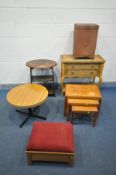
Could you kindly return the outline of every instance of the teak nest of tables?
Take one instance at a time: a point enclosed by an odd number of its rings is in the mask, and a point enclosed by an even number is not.
[[[90,85],[74,84],[67,84],[65,88],[65,94],[64,111],[64,115],[67,116],[67,120],[70,120],[72,122],[73,117],[73,113],[92,113],[94,114],[93,119],[93,126],[97,125],[96,124],[96,123],[100,109],[100,108],[102,97],[98,86],[94,84]]]

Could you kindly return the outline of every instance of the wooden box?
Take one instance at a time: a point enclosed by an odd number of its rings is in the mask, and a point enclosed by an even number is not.
[[[74,25],[74,35],[73,52],[73,56],[77,58],[89,58],[94,59],[95,51],[96,49],[97,37],[99,26],[100,25],[94,24],[90,24],[78,23]]]

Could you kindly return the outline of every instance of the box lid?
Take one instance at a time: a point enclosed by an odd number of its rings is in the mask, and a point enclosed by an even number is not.
[[[99,25],[94,23],[77,23],[73,25],[76,27],[81,28],[99,28]]]

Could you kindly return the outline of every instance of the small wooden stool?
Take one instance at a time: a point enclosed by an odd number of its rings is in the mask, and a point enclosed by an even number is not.
[[[94,114],[93,119],[93,128],[96,124],[96,122],[98,115],[98,108],[95,106],[72,106],[71,109],[71,114],[69,119],[72,123],[73,119],[73,114],[76,113],[90,113]]]
[[[99,101],[97,100],[81,99],[68,99],[67,102],[67,109],[66,114],[67,112],[66,116],[69,117],[71,110],[71,106],[97,106],[98,108],[99,104]]]
[[[32,161],[46,161],[61,162],[65,162],[71,165],[73,165],[74,159],[74,151],[73,132],[73,127],[71,123],[67,122],[63,123],[57,122],[35,122],[33,125],[32,131],[30,136],[26,151],[28,162],[28,164],[32,164]]]

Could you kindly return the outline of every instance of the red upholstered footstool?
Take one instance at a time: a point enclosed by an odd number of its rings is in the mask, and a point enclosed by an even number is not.
[[[28,164],[32,164],[32,161],[50,161],[61,162],[65,162],[71,165],[73,165],[74,157],[74,151],[73,132],[73,128],[71,123],[67,122],[63,123],[55,122],[34,122],[33,125],[32,131],[30,136],[26,151],[28,162]]]

